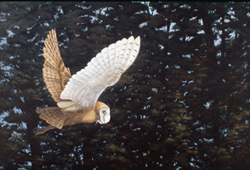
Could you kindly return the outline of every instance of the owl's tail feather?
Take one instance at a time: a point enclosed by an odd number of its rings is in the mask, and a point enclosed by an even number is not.
[[[55,127],[51,125],[48,126],[44,128],[40,128],[36,127],[33,131],[35,135],[39,135],[44,133],[49,130],[56,128],[57,127]]]
[[[40,118],[44,120],[49,124],[54,127],[59,128],[57,129],[62,129],[63,125],[65,121],[66,117],[65,113],[61,111],[61,108],[57,107],[49,107],[45,108],[41,108],[36,110],[36,113],[40,114],[39,118]]]

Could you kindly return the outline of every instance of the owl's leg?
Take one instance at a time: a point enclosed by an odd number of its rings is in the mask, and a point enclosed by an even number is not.
[[[33,131],[35,135],[39,135],[44,133],[49,130],[56,128],[57,127],[55,127],[51,125],[46,126],[48,127],[42,128],[38,128],[38,127],[33,130]]]

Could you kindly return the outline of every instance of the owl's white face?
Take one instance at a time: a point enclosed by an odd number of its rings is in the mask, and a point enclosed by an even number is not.
[[[99,111],[100,118],[101,119],[96,121],[99,122],[101,124],[105,124],[109,122],[111,117],[110,114],[110,108],[101,108]]]

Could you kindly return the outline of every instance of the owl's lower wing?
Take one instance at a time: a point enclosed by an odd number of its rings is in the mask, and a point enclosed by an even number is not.
[[[79,71],[74,75],[72,76],[62,92],[60,96],[61,99],[67,99],[75,101],[79,101],[79,104],[88,109],[92,109],[94,106],[97,100],[101,94],[108,86],[112,86],[119,80],[122,73],[126,71],[135,60],[139,52],[140,46],[140,37],[135,38],[132,36],[128,39],[123,39],[118,41],[114,44],[111,44],[108,48],[104,48],[101,52],[89,62],[85,68]],[[59,102],[58,104],[59,107],[63,107]]]
[[[53,29],[52,29],[47,36],[45,44],[45,46],[43,49],[45,61],[43,67],[43,75],[44,81],[53,99],[57,102],[61,101],[60,96],[61,93],[65,87],[66,84],[71,76],[69,68],[66,68],[60,54],[55,30]]]
[[[38,117],[44,120],[49,124],[58,128],[58,129],[62,129],[64,122],[66,118],[66,115],[62,112],[60,108],[56,107],[49,107],[45,108],[41,108],[36,110],[37,113],[41,115]]]

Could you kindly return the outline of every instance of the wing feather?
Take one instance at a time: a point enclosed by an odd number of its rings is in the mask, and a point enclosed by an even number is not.
[[[72,77],[66,85],[60,96],[61,99],[65,99],[70,100],[77,101],[84,107],[91,110],[94,106],[97,100],[101,94],[107,87],[115,84],[120,78],[121,74],[125,72],[135,60],[139,52],[140,46],[140,37],[135,38],[132,36],[127,39],[123,39],[118,41],[114,44],[112,44],[108,47],[105,48],[99,53],[89,62],[85,68],[79,71],[74,75]]]
[[[60,96],[61,93],[65,87],[66,84],[71,76],[69,69],[70,68],[66,68],[60,54],[56,35],[56,30],[52,29],[47,36],[45,44],[45,46],[43,49],[45,61],[43,67],[43,75],[44,81],[53,99],[57,102],[61,101]]]
[[[38,117],[46,121],[47,123],[60,129],[62,129],[64,122],[66,118],[66,116],[61,110],[61,108],[55,107],[50,107],[46,108],[41,108],[36,110],[37,113],[41,115]]]

